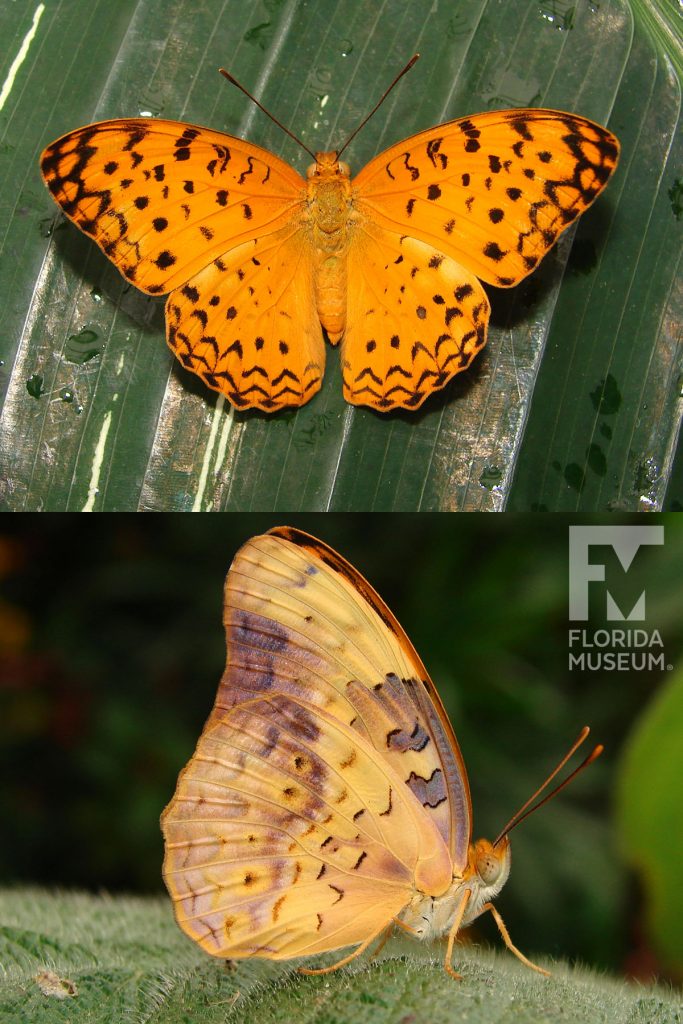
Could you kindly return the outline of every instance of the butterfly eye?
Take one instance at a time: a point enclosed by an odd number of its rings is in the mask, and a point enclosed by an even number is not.
[[[306,171],[306,178],[309,179],[316,177],[318,173],[317,168],[318,167],[317,162],[309,165]]]
[[[488,885],[495,883],[499,876],[501,871],[501,863],[494,855],[487,853],[481,853],[476,860],[476,869],[478,874],[484,882]]]
[[[343,177],[350,177],[350,169],[349,165],[345,162],[339,161],[338,165],[340,173]]]

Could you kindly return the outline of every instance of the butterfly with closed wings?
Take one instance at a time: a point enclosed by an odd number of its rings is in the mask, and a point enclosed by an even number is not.
[[[305,973],[325,973],[347,963],[397,927],[422,940],[446,937],[445,971],[458,978],[451,964],[454,941],[460,929],[488,910],[494,916],[507,947],[528,966],[545,974],[516,948],[491,900],[500,892],[510,869],[509,831],[601,753],[600,745],[558,786],[534,805],[535,800],[586,738],[587,727],[551,775],[493,841],[471,838],[472,813],[466,770],[452,726],[426,669],[392,613],[360,573],[323,542],[287,526],[249,540],[236,555],[226,580],[224,618],[229,656],[213,709],[161,821],[165,842],[164,876],[180,927],[207,952],[217,957],[285,960],[356,947],[330,966],[299,968]]]

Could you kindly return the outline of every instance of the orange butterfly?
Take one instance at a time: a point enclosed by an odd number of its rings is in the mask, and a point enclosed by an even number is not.
[[[340,341],[345,400],[379,410],[414,409],[466,367],[486,342],[490,305],[480,282],[511,288],[531,273],[558,237],[600,195],[617,163],[620,144],[608,130],[578,115],[540,109],[517,109],[472,115],[419,133],[377,155],[353,180],[339,152],[317,153],[305,179],[278,157],[245,141],[206,128],[160,119],[109,120],[72,131],[47,147],[40,160],[43,177],[56,202],[79,228],[90,235],[129,281],[149,295],[170,293],[166,305],[167,342],[184,365],[239,409],[273,410],[305,404],[320,389],[326,357],[321,322],[333,346]]]
[[[452,726],[426,669],[395,617],[362,575],[323,542],[286,526],[249,540],[236,555],[226,581],[224,618],[229,656],[214,706],[192,758],[179,777],[175,795],[161,817],[165,843],[164,876],[180,927],[210,955],[231,958],[259,957],[276,960],[311,956],[353,946],[357,948],[328,967],[302,969],[304,973],[325,973],[349,962],[397,926],[420,940],[448,937],[444,968],[457,978],[450,959],[458,932],[487,910],[494,916],[507,947],[527,965],[547,975],[517,950],[491,900],[501,891],[510,870],[509,832],[602,752],[598,745],[575,771],[533,807],[532,803],[588,735],[587,727],[564,759],[493,841],[471,839],[472,812],[466,771]]]

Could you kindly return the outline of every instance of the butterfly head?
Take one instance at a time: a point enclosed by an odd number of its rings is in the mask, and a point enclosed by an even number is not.
[[[348,164],[339,160],[337,151],[331,151],[329,152],[318,152],[315,154],[316,162],[310,165],[307,169],[306,176],[308,180],[315,179],[326,179],[339,177],[346,178],[350,178],[350,168]]]
[[[510,869],[510,844],[507,835],[495,847],[488,839],[480,839],[470,845],[468,857],[468,872],[477,877],[481,885],[488,887],[495,887],[496,893],[500,891],[508,877]]]
[[[468,862],[464,874],[464,879],[457,883],[457,890],[465,888],[469,890],[470,894],[462,924],[467,925],[479,915],[487,904],[499,894],[509,875],[511,859],[509,839],[505,837],[494,846],[488,839],[480,839],[470,845],[468,853]]]

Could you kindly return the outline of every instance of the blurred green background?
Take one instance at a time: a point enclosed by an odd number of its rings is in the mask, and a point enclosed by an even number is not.
[[[683,891],[682,724],[680,673],[682,663],[683,521],[674,514],[647,518],[665,525],[665,547],[641,548],[628,575],[623,578],[611,549],[597,548],[592,560],[605,562],[610,591],[626,610],[645,588],[648,629],[660,630],[671,672],[570,672],[568,657],[568,524],[565,516],[293,515],[287,521],[328,541],[368,577],[403,624],[442,693],[460,741],[471,782],[476,834],[492,837],[539,783],[586,722],[607,751],[570,789],[514,832],[512,876],[497,903],[516,944],[530,955],[539,950],[641,977],[683,975],[682,925],[674,893]],[[223,579],[236,549],[250,536],[282,523],[282,516],[235,514],[200,518],[169,514],[163,518],[3,517],[0,529],[0,723],[1,817],[6,837],[0,848],[0,882],[145,893],[162,892],[159,818],[211,708],[225,655],[221,613]],[[591,628],[604,626],[604,585],[592,584]],[[474,930],[475,938],[500,943],[486,920]],[[610,525],[635,521],[618,515]]]

